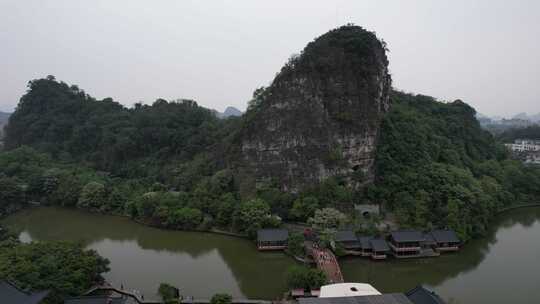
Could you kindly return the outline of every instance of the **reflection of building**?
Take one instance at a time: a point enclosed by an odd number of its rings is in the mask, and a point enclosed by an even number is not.
[[[263,229],[257,231],[257,246],[258,250],[282,250],[287,247],[288,237],[288,231],[284,229]]]
[[[440,252],[447,251],[455,251],[459,250],[459,247],[461,243],[455,232],[452,230],[435,230],[430,232],[431,235],[435,243],[435,249]]]
[[[7,281],[0,281],[0,303],[12,303],[37,304],[41,303],[45,299],[49,292],[48,291],[34,292],[30,292],[20,289],[13,284]]]
[[[443,300],[433,292],[421,286],[418,287],[406,293],[398,293],[382,294],[372,286],[368,284],[356,283],[342,283],[323,286],[321,288],[319,297],[298,298],[299,304],[444,304]]]

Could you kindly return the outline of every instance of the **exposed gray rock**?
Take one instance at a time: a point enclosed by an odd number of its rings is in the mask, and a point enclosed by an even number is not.
[[[325,34],[309,44],[300,55],[291,59],[260,97],[260,102],[246,113],[246,123],[242,132],[241,144],[242,164],[240,171],[243,177],[251,177],[252,181],[243,187],[252,187],[259,182],[276,181],[282,189],[294,192],[332,176],[345,176],[353,186],[372,180],[375,151],[381,119],[389,107],[389,91],[391,83],[384,43],[380,42],[373,33],[356,26],[344,26]]]
[[[0,141],[3,137],[4,133],[4,127],[8,122],[9,118],[11,114],[11,113],[0,112]]]

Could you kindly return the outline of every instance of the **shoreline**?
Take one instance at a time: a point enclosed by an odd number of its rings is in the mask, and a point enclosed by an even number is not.
[[[44,208],[53,207],[65,209],[69,209],[86,213],[110,216],[124,218],[140,225],[166,231],[174,231],[196,233],[207,233],[231,237],[247,240],[253,242],[253,240],[247,235],[239,233],[223,230],[217,228],[203,229],[191,229],[187,230],[183,229],[173,229],[152,224],[143,220],[133,218],[127,215],[110,213],[106,213],[73,207],[58,206],[50,205],[29,205],[28,207],[22,208],[10,214],[5,214],[0,217],[0,220],[20,212],[34,208],[46,207]],[[527,208],[540,208],[540,203],[533,203],[531,204],[523,204],[511,206],[503,208],[495,213],[496,217],[508,212],[515,210]],[[291,254],[285,250],[281,250],[279,251],[292,258],[294,261],[305,264],[310,264],[309,259],[298,257]],[[305,223],[291,222],[283,222],[284,226],[292,225],[297,226],[303,225]],[[343,258],[358,257],[351,255],[344,255]],[[464,247],[470,240],[468,240],[462,243]]]

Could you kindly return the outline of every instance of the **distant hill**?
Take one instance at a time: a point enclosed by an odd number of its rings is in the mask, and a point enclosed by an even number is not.
[[[534,114],[535,115],[530,115],[526,113],[519,113],[512,118],[516,119],[529,120],[529,121],[537,123],[540,122],[540,113]]]
[[[489,131],[493,134],[498,135],[509,130],[525,128],[539,124],[540,124],[540,113],[534,115],[530,115],[524,112],[515,115],[509,118],[497,116],[490,117],[479,113],[476,114],[476,118],[479,122],[481,126],[485,129]]]
[[[231,106],[228,106],[223,113],[216,111],[215,112],[215,113],[217,117],[222,119],[230,117],[238,117],[242,116],[243,112],[236,108]]]

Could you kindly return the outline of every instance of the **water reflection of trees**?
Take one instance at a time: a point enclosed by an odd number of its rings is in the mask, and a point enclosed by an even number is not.
[[[443,255],[437,258],[409,260],[394,260],[378,263],[357,259],[350,259],[343,261],[342,266],[347,280],[370,282],[385,292],[395,292],[407,290],[419,284],[425,284],[433,286],[437,286],[448,280],[476,269],[488,255],[492,247],[497,241],[497,235],[499,231],[512,227],[518,224],[530,228],[535,222],[540,221],[540,208],[529,208],[516,210],[503,214],[494,220],[488,233],[484,238],[471,241],[458,253]]]
[[[64,240],[79,241],[86,245],[99,242],[107,239],[115,241],[134,241],[143,249],[187,254],[194,258],[215,249],[219,242],[224,242],[217,236],[212,234],[175,231],[170,231],[144,226],[134,222],[129,219],[120,217],[91,214],[75,210],[55,208],[42,208],[23,213],[19,214],[11,221],[16,230],[25,230],[35,240]]]
[[[234,276],[241,291],[246,297],[267,297],[280,294],[284,287],[284,277],[286,268],[295,262],[281,253],[261,253],[257,251],[253,242],[233,237],[208,233],[200,233],[164,230],[141,225],[126,218],[86,213],[81,211],[58,208],[41,208],[18,214],[10,218],[10,226],[20,231],[25,230],[33,240],[64,240],[79,241],[86,245],[96,244],[106,240],[111,240],[119,242],[134,242],[143,249],[169,253],[186,254],[192,258],[196,258],[215,250],[221,257]],[[132,250],[130,246],[126,246],[126,250]],[[264,284],[271,281],[273,284]],[[129,251],[124,254],[129,255]]]
[[[226,236],[204,233],[195,233],[163,230],[144,226],[125,218],[97,215],[65,209],[45,208],[37,212],[22,214],[12,221],[13,226],[25,229],[33,239],[42,240],[58,239],[80,241],[88,245],[108,239],[116,241],[135,241],[142,249],[187,254],[194,259],[216,249],[233,274],[243,294],[248,297],[261,297],[280,294],[285,284],[264,284],[268,282],[284,282],[285,269],[294,262],[279,253],[259,253],[251,242]],[[489,253],[491,248],[497,241],[496,236],[501,229],[509,228],[517,224],[530,227],[540,219],[540,207],[516,210],[502,215],[494,221],[486,237],[469,242],[459,253],[444,255],[438,258],[400,261],[392,260],[376,263],[363,259],[357,258],[341,261],[346,279],[351,281],[370,282],[385,292],[402,291],[412,288],[419,283],[436,286],[447,280],[476,269]]]

